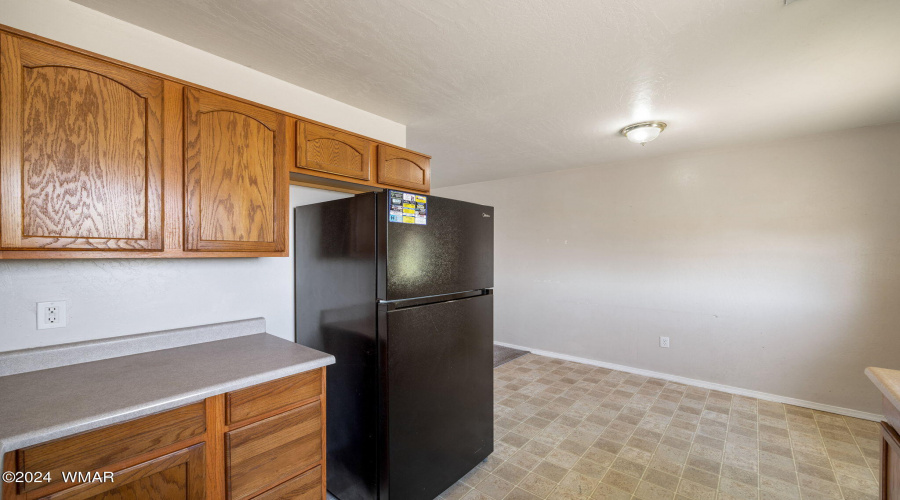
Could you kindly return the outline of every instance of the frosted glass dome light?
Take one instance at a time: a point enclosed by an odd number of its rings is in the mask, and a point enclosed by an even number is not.
[[[652,122],[643,122],[630,125],[624,128],[621,132],[630,142],[642,144],[652,141],[657,138],[666,127],[665,122],[650,121]]]

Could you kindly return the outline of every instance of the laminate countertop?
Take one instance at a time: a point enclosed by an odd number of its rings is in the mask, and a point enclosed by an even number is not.
[[[43,369],[0,376],[0,461],[6,452],[193,403],[205,398],[333,364],[336,360],[332,356],[264,332],[264,320],[258,319],[113,339],[6,353],[0,353],[0,374],[12,371],[9,367],[29,364]],[[97,357],[105,358],[82,362],[78,361]]]
[[[900,370],[895,370],[882,368],[870,367],[865,370],[866,374],[870,379],[889,401],[900,411]]]

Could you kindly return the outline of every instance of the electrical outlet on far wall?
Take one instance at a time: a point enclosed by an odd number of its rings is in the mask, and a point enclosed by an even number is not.
[[[670,346],[670,341],[669,337],[665,336],[661,336],[660,338],[659,336],[659,346],[662,348],[669,348]]]
[[[63,328],[67,326],[67,313],[65,301],[58,301],[54,302],[49,302],[37,303],[37,329]]]

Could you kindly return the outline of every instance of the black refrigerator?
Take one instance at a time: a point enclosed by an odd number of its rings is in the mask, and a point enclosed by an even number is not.
[[[340,500],[432,500],[493,452],[493,389],[492,366],[493,322],[493,208],[444,198],[391,190],[295,208],[296,342],[335,355],[336,363],[327,370],[327,489]]]

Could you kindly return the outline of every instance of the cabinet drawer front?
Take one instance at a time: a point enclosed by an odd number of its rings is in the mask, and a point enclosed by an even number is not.
[[[357,136],[319,125],[297,121],[297,167],[320,171],[363,180],[369,180],[371,176],[371,164],[375,143]]]
[[[229,499],[243,499],[282,481],[319,462],[322,457],[322,419],[320,401],[309,404],[227,433],[226,438],[226,459]]]
[[[18,458],[19,464],[18,470],[26,472],[51,472],[52,484],[62,481],[61,472],[88,472],[201,435],[206,431],[204,403],[200,402],[173,410],[110,426],[20,450]],[[49,483],[26,483],[23,490],[30,491],[47,485]]]
[[[378,158],[377,181],[382,184],[422,191],[430,191],[430,159],[426,156],[385,145],[378,145]]]
[[[320,395],[322,386],[321,377],[321,368],[312,371],[306,372],[272,381],[229,393],[226,396],[227,420],[229,425],[272,412]]]
[[[322,495],[322,475],[321,466],[317,466],[311,470],[255,497],[254,500],[308,500],[321,499]]]

